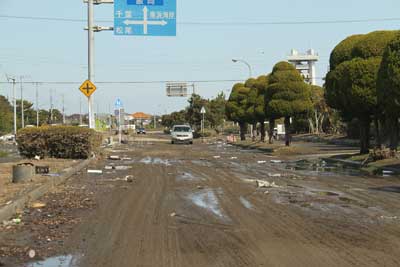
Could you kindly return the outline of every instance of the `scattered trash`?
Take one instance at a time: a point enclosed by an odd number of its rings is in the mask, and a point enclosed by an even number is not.
[[[382,219],[387,219],[394,220],[399,218],[396,216],[383,216],[383,215],[379,217]]]
[[[123,157],[122,160],[125,161],[129,161],[133,159],[129,157],[128,157]]]
[[[170,217],[174,217],[178,215],[174,212],[170,214]]]
[[[269,191],[265,191],[264,194],[269,194]]]
[[[283,176],[279,173],[268,173],[268,176],[271,177],[280,177]]]
[[[16,218],[11,220],[13,222],[11,223],[18,224],[19,224],[23,221],[19,218]]]
[[[87,170],[87,173],[92,174],[101,174],[104,172],[101,170]]]
[[[28,253],[29,258],[33,258],[37,255],[36,254],[35,250],[31,249],[30,249]]]
[[[220,156],[213,156],[214,159],[218,159],[222,157]]]
[[[256,180],[256,184],[258,188],[278,188],[281,186],[276,185],[275,182],[269,183],[271,182],[260,180]]]
[[[115,169],[118,170],[127,170],[132,168],[132,166],[115,166]]]
[[[129,175],[125,177],[125,180],[130,183],[133,182],[133,178],[135,178],[131,175]]]
[[[267,162],[263,160],[260,161],[257,161],[258,164],[265,164]]]
[[[231,157],[232,160],[237,159],[239,158],[237,157]]]
[[[9,205],[14,201],[9,200],[11,201],[9,201],[4,205]]]
[[[389,170],[384,170],[383,169],[382,174],[386,175],[390,175],[395,173],[394,172]]]
[[[46,173],[48,174],[43,174],[43,176],[54,177],[58,177],[61,175],[58,173]]]
[[[46,204],[41,202],[36,202],[32,203],[31,207],[37,209],[43,208],[46,207]]]
[[[116,168],[113,166],[105,166],[105,170],[111,170]]]
[[[108,158],[108,159],[113,160],[121,160],[121,158],[117,155],[110,155]]]
[[[274,163],[276,164],[277,163],[282,163],[282,160],[272,160],[269,162]]]
[[[33,158],[36,160],[40,160],[41,158],[41,157],[37,155]]]

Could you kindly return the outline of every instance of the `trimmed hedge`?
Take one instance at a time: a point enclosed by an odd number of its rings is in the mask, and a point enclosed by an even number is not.
[[[92,153],[97,151],[101,144],[102,136],[94,130],[86,128],[71,126],[44,126],[37,128],[26,128],[19,131],[17,137],[18,149],[21,155],[30,158],[37,156],[44,157],[76,159],[85,159],[90,157]]]

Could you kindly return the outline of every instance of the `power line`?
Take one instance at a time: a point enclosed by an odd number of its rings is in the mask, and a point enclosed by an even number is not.
[[[256,21],[252,22],[248,21],[230,21],[232,22],[224,21],[207,21],[203,22],[189,21],[185,21],[179,22],[176,24],[185,25],[194,25],[215,26],[232,26],[261,25],[294,25],[317,24],[340,24],[357,23],[380,22],[387,22],[400,21],[400,18],[366,18],[368,19],[330,20],[302,21]],[[0,18],[28,20],[45,21],[73,22],[86,22],[86,19],[61,18],[57,17],[44,17],[22,16],[17,16],[0,14]],[[112,20],[96,20],[96,22],[112,23]]]
[[[174,83],[215,83],[236,82],[242,82],[245,80],[200,80],[182,81],[161,80],[157,81],[100,81],[95,83],[98,84],[155,84]],[[33,81],[31,82],[22,82],[22,84],[33,84],[40,83],[38,84],[58,85],[64,85],[81,84],[82,82],[83,81],[78,82],[72,81]],[[0,84],[8,84],[8,82],[0,82]]]

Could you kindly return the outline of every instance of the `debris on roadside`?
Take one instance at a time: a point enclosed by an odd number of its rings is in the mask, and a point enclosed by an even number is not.
[[[214,159],[220,159],[222,157],[220,156],[213,156]]]
[[[36,254],[35,250],[31,249],[30,249],[28,253],[29,258],[31,258],[31,259],[35,257],[36,255]]]
[[[9,201],[4,205],[9,205],[14,201],[11,200]]]
[[[37,155],[33,158],[36,160],[40,160],[41,158],[41,157]]]
[[[87,173],[92,174],[101,174],[104,172],[101,170],[91,170],[89,169],[88,168]]]
[[[265,164],[267,162],[265,160],[261,160],[256,162],[259,164]]]
[[[271,177],[280,177],[283,175],[279,173],[268,173],[268,176]]]
[[[176,217],[178,215],[174,212],[173,211],[170,215],[170,217]]]
[[[397,216],[385,216],[383,215],[379,217],[382,219],[395,220],[399,219],[398,218]]]
[[[127,170],[132,168],[132,166],[115,166],[115,168],[113,169],[118,170]]]
[[[107,158],[110,160],[121,160],[120,156],[116,155],[111,155]]]
[[[282,163],[282,160],[270,160],[270,162],[275,164],[280,163]]]
[[[120,160],[127,161],[129,161],[133,159],[129,157],[124,157]]]
[[[277,188],[282,187],[277,185],[276,186],[275,182],[269,183],[271,182],[260,180],[256,180],[256,186],[259,188]]]
[[[125,181],[126,181],[130,183],[132,183],[134,178],[132,175],[129,175],[125,177]]]
[[[103,168],[105,168],[105,170],[110,170],[115,169],[115,166],[107,165]]]
[[[230,159],[235,160],[233,159],[238,159],[238,157],[231,157]]]
[[[46,204],[42,202],[35,202],[31,204],[31,207],[35,209],[38,209],[46,207]]]

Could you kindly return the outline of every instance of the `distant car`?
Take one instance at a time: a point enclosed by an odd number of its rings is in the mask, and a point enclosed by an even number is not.
[[[138,128],[136,132],[138,133],[136,134],[146,134],[146,132],[145,128],[141,127],[142,128]]]
[[[172,144],[179,143],[184,143],[193,144],[193,131],[190,126],[186,125],[176,125],[172,127],[171,132],[171,142]]]

